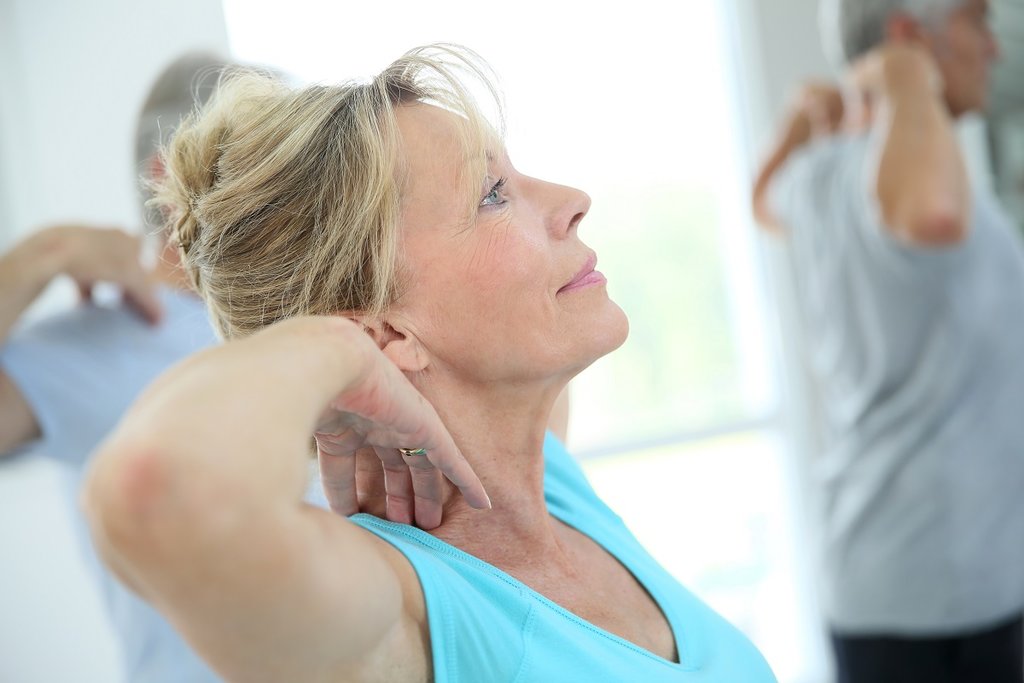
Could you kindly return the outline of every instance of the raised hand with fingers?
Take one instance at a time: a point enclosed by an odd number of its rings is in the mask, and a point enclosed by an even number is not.
[[[122,288],[124,301],[149,322],[156,323],[162,315],[162,308],[150,279],[139,260],[140,240],[120,230],[74,225],[56,225],[36,232],[0,257],[0,341],[5,340],[18,319],[53,279],[65,274],[73,280],[84,297],[91,297],[93,285],[99,282],[109,282]]]
[[[454,483],[470,505],[480,510],[491,506],[484,488],[441,421],[436,411],[358,325],[340,317],[310,317],[282,321],[256,334],[201,353],[157,382],[151,392],[158,396],[174,396],[161,385],[193,386],[192,397],[204,396],[202,405],[182,399],[193,424],[206,424],[221,430],[206,449],[196,449],[176,432],[167,439],[182,442],[174,461],[195,460],[194,468],[228,467],[235,454],[246,462],[260,454],[294,476],[286,452],[301,449],[311,434],[316,438],[324,492],[332,510],[346,516],[379,502],[379,488],[365,459],[373,455],[381,463],[385,478],[386,516],[394,521],[414,523],[428,530],[440,524],[445,492],[443,477]],[[253,476],[254,486],[276,488],[280,486],[266,465]],[[365,461],[362,473],[357,479],[357,451]],[[285,375],[278,368],[300,368]],[[156,404],[143,398],[139,405]]]
[[[873,104],[881,99],[908,95],[914,97],[921,95],[933,96],[941,94],[943,87],[943,79],[935,59],[922,45],[909,41],[900,41],[885,44],[864,55],[851,66],[847,74],[848,83],[869,103]]]
[[[121,287],[124,301],[150,323],[157,323],[162,315],[162,308],[154,287],[139,260],[139,239],[122,231],[75,225],[57,225],[34,233],[0,256],[0,344],[6,343],[11,332],[23,314],[54,279],[63,274],[71,277],[84,297],[91,298],[93,285],[98,282],[109,282]],[[41,430],[35,410],[26,397],[4,370],[0,367],[0,454],[11,452],[14,448],[38,437]]]
[[[161,316],[161,308],[153,286],[139,259],[140,239],[119,229],[86,227],[74,225],[62,225],[50,229],[54,246],[61,260],[61,272],[72,278],[85,299],[91,298],[93,286],[98,282],[109,282],[121,287],[124,302],[150,323],[157,323]]]
[[[373,468],[364,466],[361,477],[357,477],[357,453],[367,460],[372,452],[383,467],[387,518],[395,522],[414,523],[425,529],[437,528],[441,521],[443,495],[442,476],[454,483],[474,508],[483,509],[491,506],[479,480],[455,445],[433,408],[393,364],[381,353],[371,354],[374,371],[364,373],[357,385],[346,388],[332,401],[321,417],[315,433],[323,487],[332,509],[340,514],[349,515],[359,511],[361,499],[367,501],[366,490],[360,495],[359,487],[373,487]]]
[[[846,109],[842,90],[836,84],[826,81],[808,81],[801,85],[796,98],[795,107],[802,111],[807,118],[814,135],[828,135],[836,133],[842,126]]]

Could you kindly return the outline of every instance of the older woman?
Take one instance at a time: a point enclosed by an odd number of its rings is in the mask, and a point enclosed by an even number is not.
[[[585,193],[519,174],[464,87],[465,76],[483,77],[477,61],[463,49],[435,46],[410,52],[368,83],[294,90],[254,73],[230,75],[208,107],[180,128],[165,156],[169,176],[159,193],[174,219],[184,262],[228,343],[190,359],[154,383],[98,457],[84,494],[99,546],[124,581],[166,613],[199,652],[230,681],[772,681],[772,673],[750,643],[661,569],[594,493],[560,443],[544,433],[553,405],[571,377],[625,341],[627,319],[607,295],[594,255],[577,234],[591,202]],[[352,491],[356,449],[372,446],[388,478],[388,519],[356,512]],[[314,433],[334,514],[302,504],[307,442]]]

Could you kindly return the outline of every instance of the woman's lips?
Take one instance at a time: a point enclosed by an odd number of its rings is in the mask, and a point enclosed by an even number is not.
[[[607,281],[604,275],[595,269],[597,261],[596,255],[591,254],[583,266],[574,278],[568,283],[558,290],[558,294],[593,285],[606,283]]]
[[[606,277],[599,271],[593,270],[582,277],[570,283],[558,290],[558,293],[563,293],[596,284],[603,284],[607,282]]]

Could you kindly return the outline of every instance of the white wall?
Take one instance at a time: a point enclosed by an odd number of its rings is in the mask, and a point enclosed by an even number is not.
[[[136,199],[132,166],[134,119],[152,78],[171,59],[185,49],[203,47],[227,52],[227,42],[221,6],[217,0],[179,0],[173,3],[133,2],[126,0],[46,0],[6,0],[0,4],[0,51],[0,80],[4,85],[0,132],[0,175],[8,185],[0,238],[5,241],[40,224],[61,219],[104,221],[132,226],[136,221]]]
[[[195,47],[227,53],[228,47],[221,4],[216,0],[179,0],[163,3],[128,0],[1,0],[0,5],[0,209],[0,250],[43,224],[65,220],[100,222],[135,229],[139,223],[133,164],[134,119],[150,83],[162,67],[181,52]],[[19,683],[74,681],[78,683],[116,683],[120,678],[117,654],[101,604],[84,569],[69,521],[71,491],[55,465],[36,457],[21,457],[0,467],[0,681]],[[44,296],[43,310],[66,304],[69,294],[59,287]]]

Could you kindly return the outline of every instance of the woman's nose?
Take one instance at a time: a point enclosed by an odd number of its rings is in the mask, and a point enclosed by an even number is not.
[[[579,224],[590,209],[592,199],[586,192],[569,186],[555,185],[558,195],[558,209],[555,224],[558,230],[567,234],[578,228]]]

